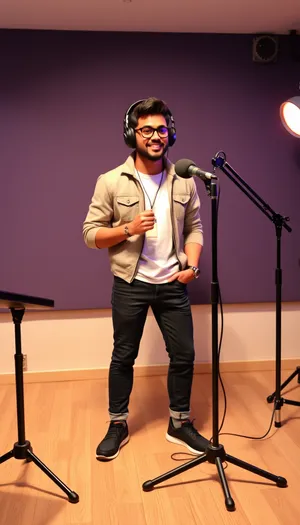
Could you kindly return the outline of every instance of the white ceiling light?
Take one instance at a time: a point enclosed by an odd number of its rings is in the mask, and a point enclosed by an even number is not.
[[[282,104],[280,108],[280,114],[282,122],[285,128],[295,137],[300,138],[300,96],[295,96]]]

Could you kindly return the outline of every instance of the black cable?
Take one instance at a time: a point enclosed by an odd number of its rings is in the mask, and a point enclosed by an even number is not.
[[[232,433],[222,433],[218,435],[230,435],[243,438],[255,440],[260,440],[266,437],[269,433],[272,427],[273,422],[276,408],[275,405],[272,413],[270,425],[268,429],[264,435],[262,436],[254,437],[256,436],[249,436],[240,434]]]
[[[217,270],[218,293],[220,307],[221,317],[221,323],[220,338],[218,348],[218,366],[220,363],[220,356],[223,338],[224,326],[223,305],[222,301],[221,290],[219,284],[218,267]],[[224,399],[224,410],[221,424],[217,434],[219,434],[224,424],[227,410],[227,398],[225,389],[221,375],[219,366],[218,367],[218,375],[220,383],[222,388]],[[219,205],[221,194],[221,186],[219,181],[219,192],[217,202],[217,220],[216,218],[217,230],[218,230]]]

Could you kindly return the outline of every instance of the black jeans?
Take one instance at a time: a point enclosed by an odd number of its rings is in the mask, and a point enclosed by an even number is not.
[[[137,356],[149,305],[151,307],[156,320],[162,333],[170,360],[168,374],[168,391],[170,403],[170,410],[176,412],[189,412],[194,360],[193,325],[190,305],[185,285],[176,280],[171,283],[155,285],[135,280],[131,284],[115,276],[112,293],[112,311],[114,334],[114,345],[109,374],[109,414],[126,414],[128,410],[129,399],[133,384],[133,366]]]

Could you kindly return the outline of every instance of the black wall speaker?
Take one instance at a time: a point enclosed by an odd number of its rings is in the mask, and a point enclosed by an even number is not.
[[[263,35],[257,35],[253,38],[252,57],[254,62],[269,63],[276,62],[278,53],[278,37],[274,35],[261,34]]]

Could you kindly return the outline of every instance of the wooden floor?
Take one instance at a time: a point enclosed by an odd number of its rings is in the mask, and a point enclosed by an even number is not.
[[[13,458],[0,465],[0,525],[182,525],[220,525],[224,524],[247,525],[297,525],[300,521],[300,407],[284,405],[281,411],[282,427],[277,430],[273,424],[271,433],[265,440],[257,441],[222,435],[219,439],[228,453],[273,473],[288,478],[288,488],[278,488],[275,484],[231,464],[224,465],[229,486],[236,505],[236,511],[230,513],[225,508],[223,494],[215,465],[204,463],[158,486],[152,492],[143,492],[142,483],[174,468],[191,458],[185,454],[172,459],[171,454],[185,450],[166,441],[165,436],[168,418],[168,403],[165,377],[136,378],[131,401],[129,424],[131,439],[115,460],[108,463],[96,462],[95,449],[107,429],[107,381],[103,380],[32,384],[25,385],[26,438],[30,440],[35,453],[48,467],[80,496],[80,503],[71,505],[61,490],[36,466]],[[274,372],[223,373],[228,399],[228,411],[224,431],[260,436],[268,429],[273,406],[266,403],[266,398],[274,389]],[[195,425],[207,438],[211,436],[211,375],[199,374],[194,379],[192,402]],[[0,386],[0,455],[9,451],[17,439],[14,385]],[[300,401],[300,386],[294,378],[284,393],[284,397]],[[223,408],[223,400],[220,396],[220,415]],[[290,373],[284,371],[284,380]]]

